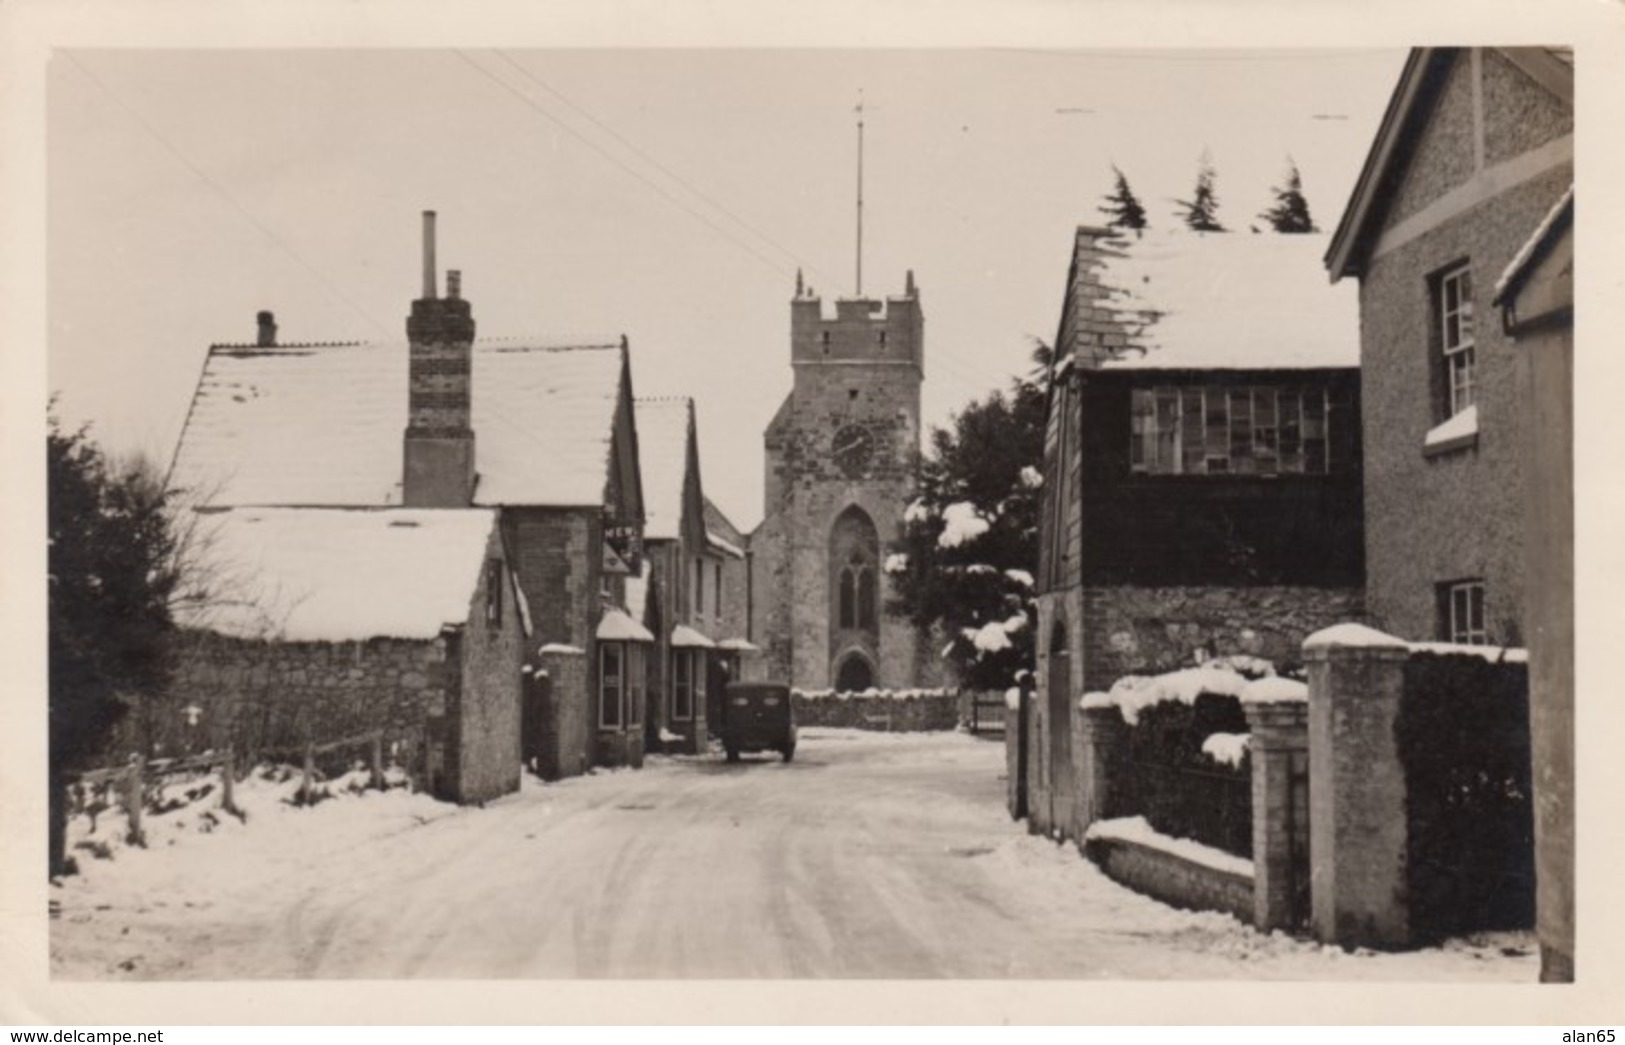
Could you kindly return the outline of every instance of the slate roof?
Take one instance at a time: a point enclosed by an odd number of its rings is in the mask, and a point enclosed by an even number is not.
[[[680,537],[684,504],[684,482],[688,460],[688,446],[692,399],[685,397],[639,399],[634,403],[645,508],[644,536],[646,540],[675,539]]]
[[[1109,291],[1104,299],[1079,299],[1069,303],[1076,316],[1080,307],[1097,314],[1092,321],[1106,323],[1126,340],[1101,369],[1286,369],[1358,367],[1359,360],[1358,290],[1353,284],[1329,285],[1321,265],[1325,235],[1236,232],[1200,233],[1180,229],[1121,235],[1107,242],[1108,257],[1078,278],[1096,281]]]
[[[273,346],[212,346],[174,460],[169,484],[211,505],[384,506],[401,504],[402,444],[408,409],[408,346],[403,342]],[[600,342],[566,345],[495,340],[475,342],[472,361],[472,423],[476,436],[477,505],[593,506],[603,503],[625,349],[619,338]]]
[[[241,508],[198,515],[200,564],[232,597],[204,608],[186,607],[177,612],[178,625],[243,638],[336,642],[379,638],[432,639],[445,628],[469,621],[496,515],[490,509],[414,509],[358,510],[318,508]]]

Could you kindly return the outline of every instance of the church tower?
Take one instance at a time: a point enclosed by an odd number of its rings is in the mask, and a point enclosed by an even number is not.
[[[798,285],[791,307],[791,359],[794,387],[765,432],[765,520],[751,538],[753,633],[764,650],[769,677],[806,689],[907,688],[935,683],[935,672],[922,672],[922,653],[912,624],[886,610],[892,594],[884,566],[887,546],[901,536],[903,513],[915,494],[923,371],[923,319],[918,292],[909,272],[903,294],[880,300],[862,297],[837,299],[831,316],[817,294]]]

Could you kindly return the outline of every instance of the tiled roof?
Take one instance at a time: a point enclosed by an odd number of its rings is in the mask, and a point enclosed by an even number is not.
[[[635,409],[645,513],[644,539],[676,539],[681,533],[690,418],[692,400],[685,397],[637,399]]]
[[[212,605],[184,608],[176,614],[179,625],[244,638],[337,642],[384,637],[428,639],[469,619],[496,515],[491,510],[241,508],[198,515],[200,565],[230,597]]]
[[[407,417],[408,348],[404,342],[333,345],[215,346],[210,350],[176,454],[170,483],[213,505],[394,506],[401,502],[402,443]],[[476,435],[477,504],[578,506],[602,504],[623,361],[622,345],[617,340],[566,346],[501,341],[475,344],[472,362],[472,425]]]
[[[1329,284],[1320,260],[1327,240],[1324,235],[1235,232],[1201,234],[1183,230],[1127,235],[1107,241],[1107,257],[1093,272],[1079,275],[1095,279],[1109,290],[1105,300],[1075,300],[1074,308],[1109,311],[1109,318],[1096,317],[1123,335],[1126,342],[1102,366],[1107,369],[1284,369],[1356,367],[1359,363],[1358,289],[1352,284]]]

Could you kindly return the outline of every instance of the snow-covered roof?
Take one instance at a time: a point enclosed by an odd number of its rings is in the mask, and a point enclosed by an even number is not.
[[[1510,289],[1514,289],[1558,225],[1572,209],[1574,198],[1574,186],[1572,182],[1561,198],[1556,202],[1505,268],[1494,286],[1492,304],[1500,305]]]
[[[169,483],[212,505],[387,506],[401,503],[402,445],[408,409],[408,349],[405,342],[345,344],[211,347],[177,451]],[[624,353],[618,340],[569,346],[499,341],[475,344],[472,357],[472,413],[478,481],[474,500],[481,505],[591,506],[603,503]]]
[[[708,529],[705,534],[708,546],[729,556],[738,559],[743,559],[745,555],[742,549],[716,532]]]
[[[1326,240],[1323,235],[1234,232],[1201,234],[1186,230],[1164,230],[1109,240],[1110,256],[1090,275],[1109,290],[1106,298],[1078,303],[1110,312],[1110,318],[1097,320],[1117,329],[1127,342],[1101,364],[1103,369],[1194,369],[1211,370],[1351,368],[1359,365],[1359,319],[1357,286],[1328,283],[1320,263]]]
[[[496,517],[491,510],[241,508],[199,516],[200,566],[230,598],[212,606],[184,609],[177,614],[180,625],[237,637],[335,642],[385,637],[420,639],[437,637],[445,626],[467,623]]]
[[[760,647],[744,638],[727,638],[718,643],[719,648],[730,651],[745,652],[752,652],[759,651]]]
[[[671,630],[670,645],[674,648],[693,648],[708,649],[716,647],[716,643],[699,631],[688,625],[678,624]]]
[[[681,532],[692,400],[686,397],[637,399],[635,406],[640,464],[644,492],[645,514],[644,539],[676,539]]]
[[[642,625],[636,621],[623,610],[615,608],[605,610],[594,636],[601,641],[630,641],[653,642],[655,637]]]

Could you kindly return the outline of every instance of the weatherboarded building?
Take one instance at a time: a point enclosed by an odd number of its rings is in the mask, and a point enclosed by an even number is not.
[[[624,610],[625,580],[641,569],[643,502],[628,352],[624,338],[559,344],[540,340],[475,340],[474,322],[457,273],[448,274],[446,297],[434,285],[432,215],[427,222],[424,295],[413,303],[405,343],[278,344],[270,314],[263,314],[256,344],[214,346],[209,351],[171,471],[171,486],[209,510],[274,507],[459,510],[482,508],[494,512],[506,562],[532,612],[533,640],[511,671],[526,674],[520,748],[545,777],[577,774],[594,764],[640,763],[643,754],[645,662],[649,636]]]
[[[1108,689],[1119,676],[1156,674],[1219,655],[1252,654],[1283,663],[1298,662],[1303,638],[1322,627],[1361,616],[1363,569],[1357,303],[1349,288],[1328,286],[1318,263],[1325,238],[1310,234],[1122,233],[1084,226],[1077,230],[1057,337],[1045,453],[1038,592],[1037,695],[1026,716],[1029,809],[1035,829],[1062,828],[1073,822],[1073,719],[1082,693]]]

